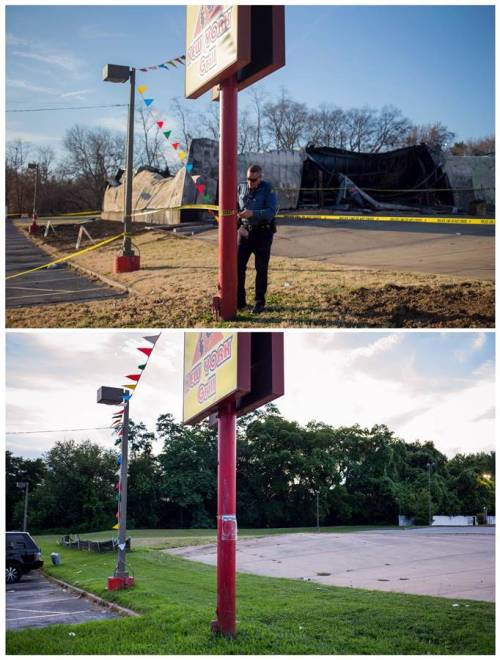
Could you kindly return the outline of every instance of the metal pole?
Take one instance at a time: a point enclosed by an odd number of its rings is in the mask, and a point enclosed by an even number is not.
[[[220,136],[219,159],[219,233],[218,276],[219,306],[217,312],[223,320],[230,320],[235,317],[237,304],[237,219],[236,215],[237,199],[237,90],[236,78],[234,75],[221,83],[220,88]]]
[[[128,453],[128,437],[129,415],[129,401],[126,401],[124,406],[123,427],[120,479],[119,525],[119,538],[118,557],[116,571],[116,577],[127,578],[128,574],[126,566],[126,550],[125,546],[126,540],[127,498]]]
[[[317,528],[317,532],[320,532],[319,513],[319,490],[316,494],[316,514]]]
[[[126,182],[125,190],[124,219],[124,227],[123,256],[133,256],[134,254],[132,247],[131,235],[132,229],[132,199],[133,177],[133,156],[134,134],[135,95],[135,68],[130,68],[130,90],[128,119],[127,142]]]
[[[39,165],[40,164],[36,163],[35,174],[34,190],[33,207],[33,212],[32,216],[34,220],[36,213],[36,205],[37,185],[38,181]]]
[[[428,479],[429,499],[429,509],[428,514],[429,522],[429,526],[432,526],[432,521],[431,500],[431,463],[428,463]]]
[[[23,531],[26,532],[27,530],[27,524],[28,504],[28,494],[29,484],[30,483],[26,482],[25,495],[24,511],[23,526]]]
[[[236,633],[236,545],[237,533],[236,510],[236,408],[234,400],[222,404],[219,409],[218,418],[218,492],[217,557],[217,619],[212,625],[212,630],[223,635],[234,637]]]

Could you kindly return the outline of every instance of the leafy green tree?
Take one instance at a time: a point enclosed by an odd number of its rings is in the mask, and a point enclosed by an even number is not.
[[[88,531],[109,528],[114,524],[116,508],[114,485],[116,478],[117,463],[115,453],[104,449],[88,441],[78,443],[73,440],[58,441],[45,455],[46,473],[43,482],[37,490],[31,506],[33,527],[40,530],[53,529],[66,529],[74,531]]]
[[[25,490],[17,487],[16,484],[21,481],[28,482],[29,486],[29,497],[32,498],[35,491],[42,482],[46,471],[44,462],[42,458],[32,459],[27,459],[20,457],[13,456],[12,452],[6,450],[6,529],[21,529],[24,513],[24,500]]]

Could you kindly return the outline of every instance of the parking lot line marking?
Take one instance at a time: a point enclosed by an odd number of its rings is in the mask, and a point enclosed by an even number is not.
[[[52,599],[34,600],[30,599],[30,603],[33,605],[37,605],[43,603],[51,603],[55,602],[66,601],[76,600],[80,597],[73,597],[68,597]],[[7,609],[13,609],[8,607]]]
[[[68,612],[51,613],[43,615],[35,615],[24,617],[26,616],[14,618],[6,618],[6,621],[13,621],[30,619],[41,618],[47,618],[57,616],[66,616],[70,615],[70,616],[78,614],[86,613],[90,610],[84,610],[80,611],[72,612],[66,613]]]

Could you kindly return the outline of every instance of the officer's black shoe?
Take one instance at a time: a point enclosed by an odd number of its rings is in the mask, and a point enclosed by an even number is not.
[[[249,306],[245,303],[242,304],[238,303],[237,308],[237,310],[242,311],[246,310],[248,307]]]
[[[263,303],[257,302],[253,308],[252,311],[253,314],[258,314],[264,311],[265,310],[265,306]]]

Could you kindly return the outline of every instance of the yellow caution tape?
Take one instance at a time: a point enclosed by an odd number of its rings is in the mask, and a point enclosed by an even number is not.
[[[22,272],[7,276],[6,279],[7,280],[11,279],[46,268],[49,266],[63,262],[68,260],[74,257],[91,251],[99,248],[105,245],[115,241],[124,236],[122,232],[121,234],[115,236],[104,240],[94,245],[88,247],[66,256],[57,259],[47,264],[42,265]]]
[[[348,215],[333,215],[311,214],[283,213],[276,216],[278,218],[302,219],[319,220],[354,221],[394,222],[425,223],[464,224],[489,225],[495,225],[495,219],[473,218],[447,217],[434,217],[380,216]]]

